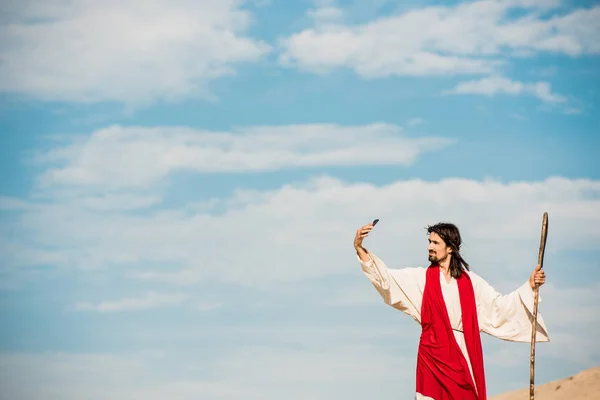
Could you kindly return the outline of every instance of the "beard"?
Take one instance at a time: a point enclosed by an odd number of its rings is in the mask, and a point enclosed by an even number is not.
[[[447,255],[442,258],[438,257],[437,253],[429,253],[428,258],[429,262],[436,264],[438,264],[442,262],[447,259],[448,255]]]

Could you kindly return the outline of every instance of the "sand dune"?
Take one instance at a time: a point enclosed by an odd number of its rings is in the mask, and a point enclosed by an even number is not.
[[[597,367],[582,371],[570,377],[538,385],[535,386],[535,400],[600,400],[600,366]],[[517,391],[509,392],[494,396],[489,398],[489,400],[529,400],[529,388],[525,388]]]

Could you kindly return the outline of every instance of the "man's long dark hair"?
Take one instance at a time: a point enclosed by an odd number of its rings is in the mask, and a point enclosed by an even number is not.
[[[452,249],[450,265],[450,273],[453,278],[457,279],[462,275],[463,269],[469,270],[469,264],[464,260],[460,254],[460,247],[462,243],[461,236],[458,228],[454,224],[448,223],[440,223],[428,226],[427,229],[428,234],[434,232],[439,235],[446,245]]]

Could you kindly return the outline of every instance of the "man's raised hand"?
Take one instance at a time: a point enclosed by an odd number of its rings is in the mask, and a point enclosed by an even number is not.
[[[373,228],[373,222],[369,223],[369,224],[365,225],[357,230],[356,233],[354,241],[354,246],[356,250],[361,249],[362,249],[362,243],[364,238],[367,237],[370,232]]]

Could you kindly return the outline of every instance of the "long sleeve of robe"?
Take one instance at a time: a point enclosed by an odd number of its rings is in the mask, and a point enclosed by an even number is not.
[[[534,295],[528,282],[523,283],[519,288],[505,295],[499,293],[481,277],[471,271],[467,271],[472,281],[476,302],[479,326],[480,331],[497,338],[508,341],[517,342],[530,342],[533,317]],[[426,267],[410,267],[398,269],[391,269],[379,258],[375,254],[367,252],[371,260],[364,262],[358,258],[363,272],[379,293],[386,304],[399,310],[408,315],[420,324],[421,320],[420,313],[423,293],[426,280]],[[440,280],[443,295],[451,325],[458,344],[462,351],[471,370],[471,366],[462,330],[462,325],[460,301],[457,282],[453,277],[448,283],[441,273]],[[549,342],[549,336],[542,316],[538,309],[537,319],[536,342]],[[426,399],[418,394],[416,399]],[[538,302],[543,301],[538,296]]]

